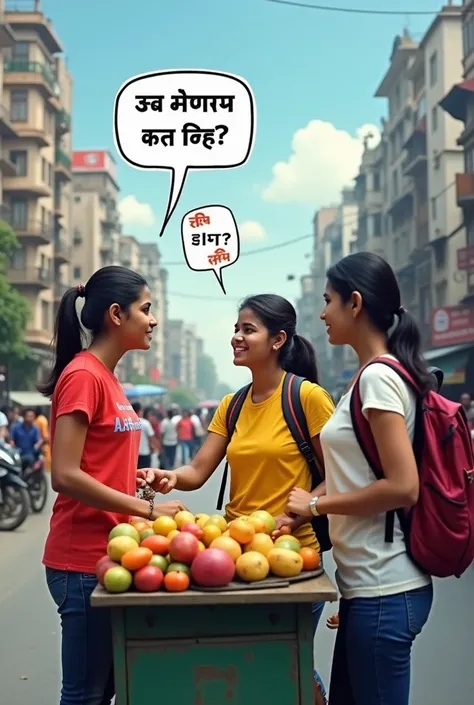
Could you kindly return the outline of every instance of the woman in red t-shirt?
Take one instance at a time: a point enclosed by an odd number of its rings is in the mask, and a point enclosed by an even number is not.
[[[184,506],[179,501],[158,504],[136,497],[136,489],[148,479],[148,470],[136,471],[141,432],[140,423],[113,371],[120,360],[128,350],[149,350],[156,321],[151,312],[151,296],[146,281],[137,273],[122,267],[110,266],[98,270],[87,283],[67,291],[61,301],[56,322],[56,359],[50,378],[40,391],[52,399],[51,419],[52,487],[58,494],[54,507],[43,558],[49,590],[61,616],[62,632],[62,688],[60,705],[108,705],[114,695],[112,641],[108,610],[90,608],[90,595],[97,583],[95,568],[98,559],[105,554],[109,531],[120,522],[128,522],[131,515],[152,519],[163,514],[173,515]],[[83,351],[80,323],[76,310],[77,297],[85,297],[80,321],[93,337],[91,345]]]

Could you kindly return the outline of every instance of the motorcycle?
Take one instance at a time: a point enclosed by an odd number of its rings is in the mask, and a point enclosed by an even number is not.
[[[22,478],[26,482],[30,500],[31,508],[34,513],[38,513],[42,511],[46,503],[48,495],[48,484],[44,470],[44,457],[41,454],[33,463],[24,465]]]
[[[12,531],[21,526],[28,516],[30,502],[26,483],[22,478],[22,465],[20,456],[17,450],[6,445],[0,445],[0,531]]]

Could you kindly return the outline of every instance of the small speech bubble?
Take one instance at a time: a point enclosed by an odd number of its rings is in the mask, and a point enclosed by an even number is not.
[[[202,70],[172,70],[142,74],[129,79],[117,93],[114,109],[114,133],[117,150],[126,162],[137,169],[171,170],[170,193],[166,213],[160,234],[161,236],[176,207],[189,169],[222,169],[242,166],[248,159],[253,148],[255,128],[255,102],[251,88],[244,79],[233,74]]]
[[[232,265],[238,260],[240,252],[240,239],[236,221],[232,212],[229,208],[221,205],[202,206],[189,212],[182,218],[181,229],[181,234],[185,258],[189,268],[195,271],[213,271],[224,293],[226,293],[222,277],[222,270]]]

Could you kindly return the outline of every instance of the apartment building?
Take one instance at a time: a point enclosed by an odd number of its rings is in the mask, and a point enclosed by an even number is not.
[[[358,175],[355,180],[354,193],[358,208],[357,231],[356,247],[358,251],[368,251],[376,253],[382,256],[386,256],[386,241],[383,236],[382,224],[383,220],[383,205],[384,145],[381,141],[375,148],[369,148],[371,135],[368,135],[364,141],[364,150]]]
[[[72,153],[72,228],[73,232],[72,263],[72,282],[76,284],[87,281],[96,270],[104,266],[120,263],[120,241],[121,227],[117,204],[120,191],[116,176],[116,162],[108,150],[81,150]]]
[[[167,322],[167,338],[166,351],[169,358],[169,379],[173,380],[179,385],[195,391],[197,386],[197,362],[199,346],[197,334],[194,326],[187,324],[183,321],[178,319],[172,319]]]
[[[24,339],[34,350],[40,362],[39,377],[45,376],[50,364],[50,344],[52,339],[55,304],[69,278],[71,223],[71,139],[72,79],[61,56],[63,48],[51,22],[39,9],[39,2],[17,4],[8,2],[3,18],[14,34],[14,42],[5,52],[2,108],[3,122],[2,169],[3,211],[18,237],[21,247],[14,253],[8,273],[9,280],[29,302],[30,316]]]
[[[418,44],[406,33],[395,40],[389,68],[375,94],[388,100],[388,119],[383,122],[383,236],[385,253],[397,273],[404,296],[404,303],[420,322],[425,348],[431,346],[431,320],[434,309],[456,302],[463,294],[465,285],[457,274],[456,253],[462,237],[460,227],[462,221],[455,195],[455,179],[462,163],[462,153],[457,143],[460,130],[454,119],[440,108],[440,103],[447,91],[461,76],[461,6],[446,5],[437,15]]]
[[[150,379],[155,382],[164,381],[164,358],[165,352],[164,348],[166,332],[167,316],[167,307],[165,304],[166,291],[163,285],[163,275],[160,265],[160,255],[158,247],[155,243],[140,243],[140,271],[147,281],[149,285],[152,296],[152,310],[158,324],[154,331],[152,347],[150,353],[149,371]]]

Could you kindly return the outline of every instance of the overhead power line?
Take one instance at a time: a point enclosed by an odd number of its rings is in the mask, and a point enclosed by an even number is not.
[[[431,11],[395,10],[386,10],[368,9],[344,7],[339,7],[299,2],[295,0],[266,0],[267,2],[321,11],[367,15],[403,16],[434,16],[439,12],[435,10]]]

